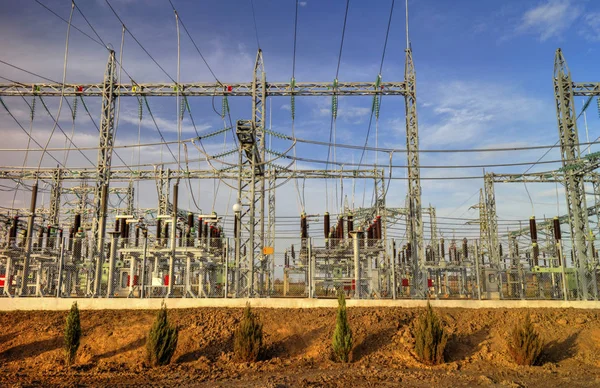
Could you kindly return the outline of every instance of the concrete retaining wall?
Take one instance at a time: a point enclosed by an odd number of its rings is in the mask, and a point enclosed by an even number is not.
[[[337,299],[302,299],[280,298],[240,299],[130,299],[116,298],[112,299],[68,298],[1,298],[0,303],[0,311],[33,310],[68,310],[74,301],[77,301],[79,308],[86,310],[110,310],[125,309],[138,310],[159,309],[163,300],[170,309],[213,307],[226,308],[243,308],[248,300],[255,308],[333,308],[337,307]],[[566,301],[502,300],[431,300],[432,307],[447,308],[563,308],[588,309],[600,309],[600,301]],[[348,307],[399,307],[410,308],[426,306],[426,300],[347,300]]]

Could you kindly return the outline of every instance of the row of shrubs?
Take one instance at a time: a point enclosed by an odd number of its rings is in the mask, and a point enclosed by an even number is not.
[[[448,336],[442,321],[428,302],[426,311],[418,319],[412,333],[415,340],[415,353],[422,362],[432,365],[443,363]],[[178,329],[169,323],[166,307],[163,303],[146,338],[146,352],[148,362],[154,366],[169,364],[177,346],[178,336]],[[248,303],[242,317],[234,333],[234,353],[237,360],[244,362],[255,362],[264,354],[262,324],[257,315],[252,312]],[[518,365],[534,365],[538,363],[543,349],[543,342],[533,326],[528,314],[524,320],[518,323],[511,332],[508,342],[509,353]],[[349,324],[344,293],[338,295],[338,306],[335,329],[332,337],[331,356],[334,361],[346,363],[350,361],[350,355],[353,345],[352,332]],[[76,301],[72,306],[65,323],[64,343],[66,364],[71,365],[74,361],[80,343],[81,333],[79,313]]]

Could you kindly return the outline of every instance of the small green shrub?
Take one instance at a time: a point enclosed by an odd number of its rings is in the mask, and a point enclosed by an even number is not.
[[[253,362],[258,360],[263,351],[263,339],[262,324],[257,316],[251,310],[250,303],[247,303],[242,318],[237,327],[234,334],[234,353],[238,361],[247,362]]]
[[[426,311],[419,319],[416,326],[414,335],[415,339],[415,352],[422,362],[429,364],[439,364],[444,362],[444,352],[447,341],[447,335],[441,321],[428,302]]]
[[[543,343],[539,335],[534,328],[528,313],[524,320],[518,323],[513,329],[510,335],[508,346],[510,355],[517,364],[530,366],[538,364],[543,347]]]
[[[65,359],[66,365],[70,366],[74,362],[77,351],[80,344],[81,330],[79,312],[77,302],[74,302],[69,313],[66,318],[64,336],[64,341]]]
[[[339,292],[338,297],[338,307],[335,330],[333,335],[332,346],[332,356],[335,362],[349,362],[349,358],[352,347],[352,332],[349,325],[347,315],[345,296],[343,292]]]
[[[168,365],[176,349],[178,340],[178,329],[175,327],[170,325],[168,321],[166,304],[163,302],[160,309],[150,330],[146,342],[147,361],[153,366],[164,365]]]

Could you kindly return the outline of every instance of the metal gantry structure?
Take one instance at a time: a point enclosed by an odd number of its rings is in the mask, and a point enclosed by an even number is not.
[[[274,260],[272,250],[275,239],[275,193],[278,180],[324,178],[375,179],[376,215],[384,218],[383,228],[385,235],[385,180],[382,173],[375,170],[297,170],[278,166],[266,159],[265,113],[267,98],[274,96],[376,96],[389,95],[404,96],[405,100],[409,170],[409,200],[410,240],[413,248],[414,276],[419,277],[424,263],[423,230],[421,215],[421,199],[416,98],[416,80],[411,48],[406,50],[405,80],[401,82],[309,82],[267,83],[262,50],[258,49],[251,83],[166,83],[146,84],[142,83],[120,84],[117,77],[117,64],[114,51],[110,49],[103,84],[60,84],[44,83],[26,84],[20,83],[0,84],[0,96],[40,97],[44,96],[71,97],[101,96],[100,136],[96,169],[79,169],[72,171],[45,168],[13,170],[0,167],[0,179],[12,179],[20,181],[52,180],[51,220],[58,224],[61,186],[65,180],[88,181],[95,182],[92,230],[96,249],[91,253],[96,263],[93,296],[99,296],[102,267],[111,253],[106,251],[106,222],[111,182],[142,180],[156,180],[159,196],[158,215],[165,217],[173,213],[173,224],[177,222],[177,199],[175,194],[170,202],[170,182],[182,179],[215,179],[238,181],[237,201],[241,208],[237,229],[239,244],[236,248],[236,264],[239,275],[236,286],[236,296],[265,296],[273,286]],[[248,96],[252,99],[252,118],[237,121],[236,132],[238,144],[238,170],[230,168],[204,170],[161,169],[155,170],[118,170],[111,168],[115,129],[115,108],[119,97],[157,97],[161,96],[176,97]],[[415,296],[425,296],[425,287],[414,286]],[[132,211],[133,199],[126,209]],[[175,257],[173,241],[171,256]]]

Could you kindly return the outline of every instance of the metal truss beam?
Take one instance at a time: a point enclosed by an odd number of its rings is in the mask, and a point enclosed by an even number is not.
[[[340,82],[334,87],[333,82],[295,82],[292,92],[292,84],[288,82],[281,82],[277,83],[265,83],[264,91],[266,96],[331,96],[335,94],[343,96],[362,95],[405,95],[405,82],[381,82],[377,88],[375,82]],[[179,89],[172,83],[118,84],[114,83],[114,93],[115,97],[126,96],[165,96],[169,97],[186,96],[239,96],[254,97],[254,83],[187,83],[181,84]],[[0,84],[0,96],[70,96],[103,96],[104,84],[65,84],[64,94],[62,84],[40,83],[29,84],[17,83]]]
[[[581,175],[569,172],[570,165],[580,158],[579,140],[575,113],[573,84],[570,72],[560,48],[556,53],[554,68],[554,86],[561,153],[562,160],[565,171],[565,187],[568,211],[570,218],[571,237],[573,248],[574,259],[579,271],[582,293],[581,297],[585,300],[597,298],[597,285],[594,277],[590,276],[593,272],[595,276],[595,260],[592,256],[592,250],[588,248],[588,233],[589,227],[586,209],[584,183]]]
[[[406,136],[408,167],[408,200],[410,232],[410,239],[412,248],[413,282],[410,293],[417,297],[424,297],[427,289],[427,277],[424,272],[425,258],[425,254],[423,244],[423,231],[421,197],[419,151],[418,121],[417,114],[416,89],[416,77],[411,48],[406,48],[405,77],[406,90],[405,97],[406,125]]]
[[[274,173],[277,180],[288,180],[292,178],[313,179],[330,179],[334,178],[351,179],[374,179],[381,174],[372,169],[351,170],[347,169],[331,170],[298,170],[278,169],[276,170],[268,170],[264,173],[267,179]],[[220,171],[216,170],[167,170],[169,179],[214,179],[237,180],[239,172],[235,170]],[[52,180],[55,169],[35,169],[29,170],[21,169],[15,170],[0,168],[0,178],[9,180],[20,179],[28,181],[43,180]],[[115,182],[128,182],[132,179],[137,180],[157,180],[157,173],[153,170],[114,170],[110,170],[110,181]],[[60,169],[60,180],[69,181],[96,180],[98,175],[96,169],[65,170]],[[117,188],[114,190],[123,190],[123,188]]]

